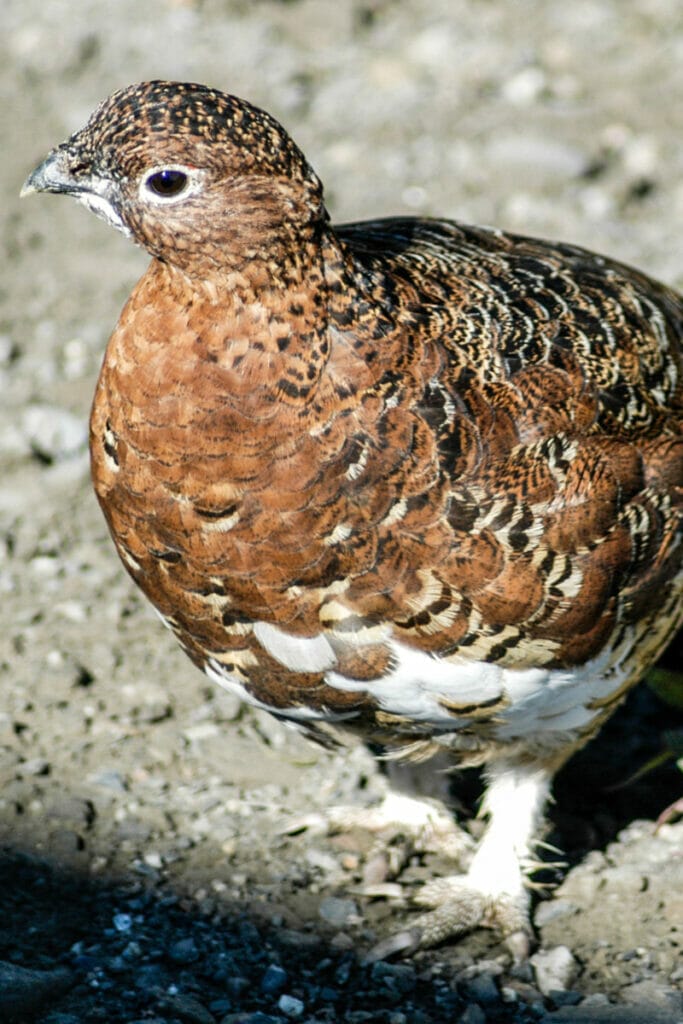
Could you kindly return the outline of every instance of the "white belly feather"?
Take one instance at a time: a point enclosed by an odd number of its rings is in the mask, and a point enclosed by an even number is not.
[[[471,722],[471,716],[457,714],[457,707],[497,704],[495,735],[498,740],[512,741],[540,733],[569,732],[585,728],[601,711],[593,703],[609,696],[627,680],[628,672],[617,652],[607,651],[582,666],[570,669],[533,668],[518,670],[458,657],[443,659],[410,647],[387,634],[383,639],[392,650],[394,669],[379,679],[358,681],[339,674],[334,669],[336,658],[332,646],[323,634],[310,638],[293,636],[267,623],[255,623],[254,634],[264,649],[288,670],[300,672],[324,672],[326,684],[335,689],[369,693],[382,711],[429,727],[437,733],[456,733]],[[252,704],[271,711],[268,705],[252,697],[239,677],[231,673],[216,659],[210,659],[205,670],[216,681]],[[342,715],[300,706],[276,710],[278,714],[298,722],[324,721],[336,723],[355,714]]]

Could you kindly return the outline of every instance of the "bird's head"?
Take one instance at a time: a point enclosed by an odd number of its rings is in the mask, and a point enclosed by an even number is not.
[[[325,219],[321,183],[296,145],[274,117],[240,99],[197,84],[155,81],[129,86],[112,94],[94,112],[85,126],[50,153],[28,178],[21,195],[40,190],[71,195],[110,224],[133,238],[154,256],[188,271],[198,263],[235,267],[261,255],[277,258],[278,246],[309,231]]]

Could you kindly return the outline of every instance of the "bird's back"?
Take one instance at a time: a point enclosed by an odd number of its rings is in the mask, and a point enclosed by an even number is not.
[[[341,225],[335,230],[372,277],[382,272],[396,285],[401,302],[428,326],[435,341],[445,348],[449,365],[473,372],[483,384],[510,380],[521,370],[539,366],[564,370],[571,364],[578,366],[598,405],[593,429],[601,433],[634,435],[660,431],[680,432],[683,419],[683,297],[634,269],[582,248],[444,220],[405,217]],[[540,393],[535,404],[545,404]]]
[[[441,631],[422,606],[410,626],[423,645],[473,652],[511,664],[577,664],[595,655],[616,621],[638,618],[649,601],[654,607],[680,564],[680,506],[683,483],[683,409],[682,370],[683,302],[677,294],[632,269],[580,249],[447,222],[406,218],[342,226],[337,232],[367,276],[369,300],[386,311],[387,321],[400,322],[404,348],[439,352],[407,399],[399,381],[395,401],[410,408],[436,437],[440,478],[448,493],[442,512],[453,531],[450,550],[432,567],[465,604],[478,607],[470,632]],[[405,517],[399,528],[411,530]]]

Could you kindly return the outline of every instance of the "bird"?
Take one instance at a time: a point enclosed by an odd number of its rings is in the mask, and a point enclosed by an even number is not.
[[[482,769],[484,830],[464,869],[425,882],[390,952],[413,953],[480,926],[493,927],[523,959],[531,948],[530,889],[553,777],[570,756],[591,739],[670,640],[683,621],[683,297],[637,270],[576,246],[436,218],[403,216],[333,225],[316,172],[280,122],[242,98],[195,83],[154,80],[118,89],[30,174],[22,191],[68,194],[148,251],[152,260],[129,298],[108,343],[90,415],[90,452],[95,490],[122,563],[193,661],[210,679],[326,746],[360,738],[391,765]],[[426,830],[443,819],[416,800],[404,806],[405,817]]]

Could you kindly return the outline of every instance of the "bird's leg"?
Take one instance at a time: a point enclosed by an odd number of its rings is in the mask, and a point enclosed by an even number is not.
[[[548,795],[552,773],[534,764],[526,764],[511,760],[498,760],[489,764],[486,770],[487,787],[481,813],[489,816],[489,824],[472,859],[467,873],[434,880],[425,884],[416,895],[415,902],[430,909],[413,920],[409,928],[379,944],[371,951],[370,959],[379,959],[400,952],[406,954],[420,948],[428,947],[477,927],[494,927],[502,933],[516,958],[523,959],[528,953],[531,930],[529,919],[529,897],[525,876],[533,868],[532,850]]]

